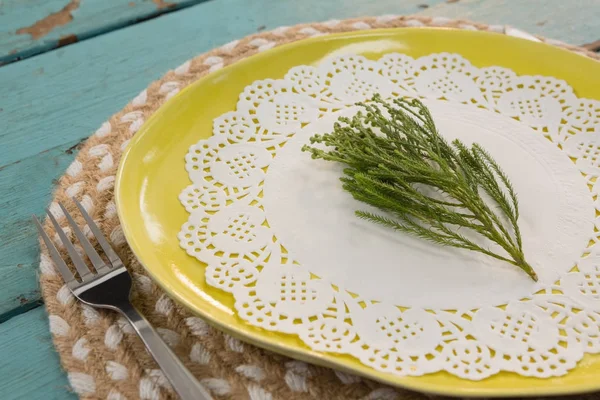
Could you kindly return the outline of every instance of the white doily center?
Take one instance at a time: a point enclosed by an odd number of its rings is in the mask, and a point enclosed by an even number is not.
[[[471,251],[443,247],[360,220],[353,214],[357,209],[379,212],[355,200],[341,188],[342,166],[314,159],[299,150],[312,134],[330,132],[339,114],[322,118],[294,135],[277,154],[266,175],[263,200],[267,220],[278,240],[286,246],[291,257],[317,276],[364,297],[404,306],[434,308],[469,308],[501,304],[522,298],[536,291],[535,284],[529,277],[514,266]],[[521,214],[520,223],[527,258],[539,275],[541,283],[550,283],[573,267],[581,255],[593,228],[590,222],[594,214],[594,206],[584,180],[569,158],[552,143],[526,126],[502,115],[450,102],[427,101],[441,134],[449,139],[458,138],[467,143],[478,142],[493,155],[513,182],[519,198]],[[354,115],[356,108],[344,110],[344,115]]]

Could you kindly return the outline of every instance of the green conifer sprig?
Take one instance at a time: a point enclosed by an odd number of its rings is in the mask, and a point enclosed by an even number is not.
[[[370,103],[358,103],[364,109],[351,118],[340,118],[331,133],[311,137],[311,145],[306,145],[301,149],[311,153],[313,159],[321,159],[345,164],[344,175],[340,178],[344,188],[356,199],[384,211],[383,215],[356,210],[358,217],[443,245],[476,251],[517,266],[537,282],[537,275],[525,259],[520,231],[518,225],[519,213],[517,197],[511,182],[496,161],[477,143],[469,147],[457,139],[449,143],[440,135],[427,107],[419,100],[396,99],[389,103],[376,94]],[[500,246],[507,254],[500,254],[478,244],[459,232],[463,228],[475,232]]]

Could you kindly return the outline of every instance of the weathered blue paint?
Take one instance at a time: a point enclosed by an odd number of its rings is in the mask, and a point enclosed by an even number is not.
[[[0,64],[29,57],[77,41],[83,40],[170,12],[196,4],[207,0],[176,0],[160,1],[138,0],[81,0],[77,1],[71,0],[7,0],[0,2]],[[30,29],[39,21],[45,21],[44,28]]]
[[[64,12],[62,21],[53,23],[54,28],[38,37],[34,37],[26,31],[36,23],[59,13],[75,0],[28,0],[6,0],[0,3],[0,64],[42,53],[75,40],[83,40],[133,24],[165,13],[194,5],[207,0],[178,0],[160,1],[138,0],[115,0],[108,2],[100,0],[85,0],[71,6],[73,10]],[[574,44],[582,44],[600,39],[600,33],[595,22],[600,14],[597,0],[579,0],[567,2],[560,0],[531,0],[520,4],[510,3],[505,0],[462,0],[455,2],[446,2],[437,0],[405,1],[396,6],[404,8],[403,12],[468,19],[495,24],[511,24],[530,31],[555,37]],[[354,2],[336,0],[322,3],[329,3],[329,7],[340,11],[336,14],[340,19],[348,9],[356,9]],[[371,10],[393,8],[392,1],[378,1],[368,5]],[[252,7],[252,5],[238,1],[237,8]],[[284,16],[275,8],[273,15],[280,17]],[[279,1],[287,9],[291,2]],[[312,15],[323,15],[322,9],[318,12]],[[307,4],[306,10],[312,9],[311,4]]]
[[[31,214],[43,215],[44,207],[51,201],[52,181],[60,177],[74,157],[74,151],[70,149],[78,143],[72,142],[23,159],[0,169],[0,322],[14,314],[16,309],[27,309],[39,303],[40,295],[38,288],[37,272],[39,255],[38,243],[35,228],[31,220]]]
[[[493,0],[461,0],[456,2],[443,2],[423,10],[422,14],[433,16],[443,16],[455,19],[466,19],[491,24],[507,24],[523,30],[549,38],[576,45],[580,45],[600,40],[600,0],[529,0],[525,1]]]
[[[68,381],[59,364],[59,359],[52,345],[47,316],[43,306],[27,313],[16,317],[0,325],[0,399],[5,400],[74,400],[78,398],[69,389]]]

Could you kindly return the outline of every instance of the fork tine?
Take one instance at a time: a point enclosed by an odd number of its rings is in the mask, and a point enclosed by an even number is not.
[[[114,268],[115,267],[123,265],[121,260],[112,247],[108,242],[98,227],[89,215],[83,206],[74,197],[73,200],[80,211],[90,229],[112,264]]]
[[[101,274],[108,272],[110,269],[102,259],[88,239],[75,222],[70,214],[62,204],[58,203],[63,212],[72,228],[75,234],[83,248],[88,257],[98,273]]]
[[[56,265],[66,284],[77,283],[74,276],[60,255],[60,254],[51,240],[44,230],[40,222],[36,216],[32,216],[38,230],[38,231],[50,253],[52,259]]]
[[[85,282],[85,281],[93,276],[91,272],[73,245],[68,238],[63,230],[60,226],[51,212],[47,209],[47,214],[55,228],[55,229],[68,252],[80,276],[81,280]]]

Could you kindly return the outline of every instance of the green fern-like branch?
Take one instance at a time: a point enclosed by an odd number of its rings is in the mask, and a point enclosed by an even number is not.
[[[458,139],[448,143],[438,132],[429,110],[420,100],[396,99],[389,103],[376,94],[370,103],[359,103],[363,110],[350,119],[340,117],[332,133],[312,136],[310,145],[305,145],[302,150],[312,153],[312,158],[343,163],[347,166],[341,179],[344,188],[355,198],[385,212],[385,216],[359,211],[355,212],[360,218],[443,245],[476,251],[519,267],[537,282],[537,274],[526,261],[523,251],[521,234],[518,226],[519,212],[516,193],[506,174],[492,157],[478,143],[468,147]],[[463,227],[499,245],[507,254],[498,254],[475,243],[459,233]],[[311,145],[315,144],[325,145],[325,150]],[[483,194],[489,199],[484,201]]]

